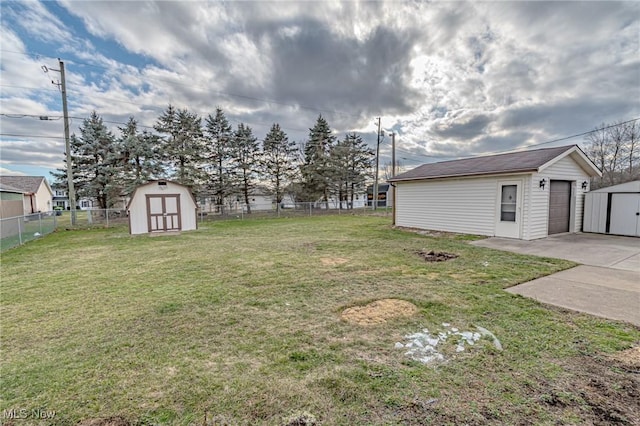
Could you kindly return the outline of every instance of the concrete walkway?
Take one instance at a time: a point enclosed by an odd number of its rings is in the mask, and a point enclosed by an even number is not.
[[[499,238],[491,238],[473,242],[474,245],[519,253],[571,260],[583,265],[509,288],[508,292],[532,298],[542,302],[607,318],[626,321],[640,327],[640,238],[624,237],[593,234],[562,234],[539,240],[528,241]]]

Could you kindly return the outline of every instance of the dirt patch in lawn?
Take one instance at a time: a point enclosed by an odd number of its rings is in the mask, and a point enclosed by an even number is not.
[[[342,320],[360,325],[371,325],[384,323],[391,319],[403,317],[409,317],[418,312],[418,308],[413,303],[398,299],[381,299],[362,306],[351,307],[344,310],[341,315]]]
[[[629,372],[628,356],[638,356],[627,350],[623,356],[625,360],[617,361],[605,356],[598,357],[584,356],[568,360],[562,364],[572,374],[566,382],[552,384],[550,391],[542,401],[549,406],[563,410],[568,409],[578,413],[585,424],[604,424],[639,425],[640,413],[640,382],[636,376],[640,370]],[[566,398],[567,391],[573,393],[577,398]]]
[[[628,368],[638,371],[635,372],[640,373],[640,346],[621,351],[611,356],[615,360],[619,362]]]
[[[321,263],[325,266],[335,266],[343,264],[348,262],[348,259],[337,257],[331,257],[329,258],[321,258]]]
[[[456,258],[459,256],[456,254],[444,252],[436,252],[431,250],[429,251],[417,251],[416,254],[428,262],[438,262],[451,260]]]

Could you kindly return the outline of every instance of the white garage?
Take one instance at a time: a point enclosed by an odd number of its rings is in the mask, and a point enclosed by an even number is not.
[[[584,232],[601,233],[628,236],[640,236],[640,180],[591,191],[585,197]]]
[[[164,180],[157,180],[139,186],[135,189],[127,206],[129,217],[129,226],[131,235],[150,233],[176,232],[197,229],[197,205],[194,197],[189,187],[175,182]]]
[[[599,170],[577,145],[559,147],[509,153],[426,164],[394,177],[390,180],[396,187],[394,203],[395,225],[406,227],[530,240],[566,232],[578,232],[582,230],[584,192],[588,192],[589,178],[602,175]]]

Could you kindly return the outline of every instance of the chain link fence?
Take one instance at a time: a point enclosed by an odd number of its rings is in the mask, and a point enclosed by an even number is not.
[[[57,215],[53,212],[47,212],[2,219],[0,219],[0,251],[20,245],[48,234],[54,231],[57,227]]]
[[[126,210],[116,209],[93,209],[91,210],[77,210],[74,223],[70,211],[53,211],[15,217],[0,219],[0,252],[8,249],[42,237],[58,229],[83,229],[95,227],[128,226],[128,214]],[[375,215],[390,216],[392,212],[391,208],[379,207],[376,211],[370,207],[362,207],[350,208],[345,202],[342,207],[331,202],[327,203],[317,202],[313,203],[286,203],[268,208],[252,208],[242,204],[209,206],[205,209],[199,209],[197,213],[199,222],[226,220],[247,220],[267,218],[310,217],[325,215]]]
[[[99,227],[109,227],[128,224],[127,210],[106,209],[108,210],[76,210],[75,223],[72,224],[71,211],[53,211],[0,219],[0,252],[17,246],[49,234],[59,228],[63,229]]]
[[[374,211],[371,207],[360,207],[350,208],[346,202],[341,206],[333,202],[298,202],[294,203],[283,203],[280,205],[275,205],[270,208],[261,207],[257,208],[238,203],[230,205],[212,205],[198,211],[198,218],[199,222],[223,220],[245,220],[267,218],[308,217],[327,215],[380,215],[387,216],[392,214],[391,208],[381,207]]]

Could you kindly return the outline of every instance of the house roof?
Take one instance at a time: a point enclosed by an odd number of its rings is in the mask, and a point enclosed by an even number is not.
[[[640,192],[640,180],[635,180],[637,181],[633,181],[620,184],[591,191],[591,192],[606,193],[629,193]]]
[[[0,186],[4,188],[10,188],[18,190],[24,193],[36,193],[44,180],[46,183],[45,177],[39,176],[10,176],[2,175],[0,178]]]
[[[597,168],[580,149],[577,145],[570,145],[561,147],[547,148],[456,160],[425,164],[389,179],[393,182],[401,181],[473,176],[514,173],[539,172],[569,154],[590,176],[597,176],[602,173]]]

